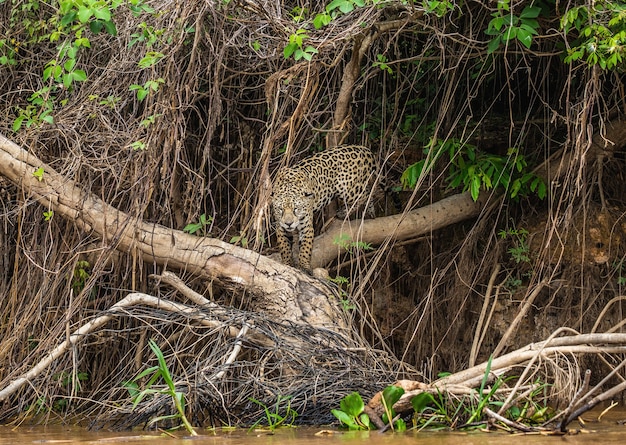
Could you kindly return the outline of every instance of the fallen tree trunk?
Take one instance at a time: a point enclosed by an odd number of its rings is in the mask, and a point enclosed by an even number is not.
[[[106,247],[110,246],[122,251],[134,250],[141,253],[145,259],[163,266],[187,271],[204,278],[218,280],[222,285],[244,287],[251,295],[250,309],[262,312],[279,320],[288,320],[341,331],[347,334],[347,325],[341,316],[342,312],[333,298],[333,288],[326,283],[257,253],[213,238],[201,238],[157,224],[146,222],[139,218],[120,211],[104,202],[61,175],[40,160],[0,134],[0,173],[56,214],[72,221],[82,229],[101,239]],[[39,177],[32,174],[41,167],[45,173]]]

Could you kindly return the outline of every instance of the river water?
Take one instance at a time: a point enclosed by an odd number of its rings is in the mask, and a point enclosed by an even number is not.
[[[331,429],[307,427],[278,429],[274,434],[262,431],[249,432],[244,429],[214,432],[198,430],[199,437],[185,437],[182,432],[177,432],[175,439],[156,432],[137,431],[126,432],[90,431],[84,428],[57,425],[48,427],[24,425],[18,427],[0,426],[0,444],[44,444],[95,445],[118,444],[131,445],[138,444],[163,445],[212,445],[216,444],[235,445],[375,445],[543,445],[551,444],[586,445],[626,444],[626,426],[620,422],[626,418],[626,408],[613,409],[598,422],[596,417],[599,412],[588,413],[583,417],[586,421],[584,427],[574,421],[570,426],[571,430],[576,429],[577,433],[564,436],[533,434],[512,434],[504,432],[424,432],[408,431],[400,434],[371,432],[347,432]]]

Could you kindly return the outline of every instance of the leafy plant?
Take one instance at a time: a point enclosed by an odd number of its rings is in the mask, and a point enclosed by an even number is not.
[[[537,18],[541,11],[541,7],[529,5],[524,8],[519,16],[515,15],[511,9],[510,4],[510,0],[498,0],[497,5],[497,11],[492,14],[493,19],[489,23],[485,32],[487,35],[494,36],[488,45],[488,54],[492,53],[499,48],[501,44],[507,45],[511,40],[516,39],[527,48],[531,48],[533,36],[538,34],[539,25]]]
[[[51,210],[48,210],[43,212],[44,220],[45,221],[47,222],[51,220],[54,214],[55,213]]]
[[[411,399],[411,404],[414,410],[413,422],[415,426],[421,429],[429,427],[433,428],[440,427],[444,428],[452,424],[452,416],[448,411],[444,395],[439,392],[435,395],[427,392],[423,392],[415,396]]]
[[[292,396],[283,396],[279,395],[275,404],[273,412],[263,403],[253,398],[249,399],[254,403],[260,406],[263,410],[265,415],[265,419],[267,423],[267,427],[270,431],[274,431],[277,428],[284,426],[291,427],[298,415],[298,413],[290,407]],[[264,418],[261,418],[251,426],[250,430],[254,429],[263,422]],[[284,409],[281,406],[284,402],[286,405]],[[285,414],[280,414],[282,410]]]
[[[513,240],[513,247],[509,248],[507,252],[511,255],[511,257],[517,264],[522,263],[528,263],[531,261],[530,256],[530,247],[527,241],[528,231],[522,228],[518,229],[514,228],[510,229],[502,230],[497,234],[503,239],[512,238]]]
[[[34,176],[40,183],[43,179],[43,177],[45,172],[43,168],[44,167],[38,167],[32,174],[33,178]]]
[[[413,189],[421,176],[431,171],[437,161],[447,152],[449,159],[449,175],[447,179],[450,188],[454,188],[463,185],[463,191],[469,191],[474,201],[478,199],[481,188],[487,190],[499,187],[503,187],[509,197],[513,199],[535,193],[541,199],[545,198],[547,189],[543,179],[531,172],[527,172],[527,161],[517,148],[510,148],[506,156],[502,156],[481,152],[474,146],[454,139],[437,142],[433,147],[432,140],[425,151],[428,157],[408,167],[401,176],[401,181],[404,187]]]
[[[626,54],[626,5],[623,1],[605,0],[598,0],[594,2],[569,8],[561,18],[560,26],[567,36],[575,35],[576,37],[568,48],[564,61],[568,63],[581,60],[591,66],[597,65],[606,70],[617,69],[623,70],[623,61]]]
[[[329,280],[337,285],[339,289],[340,303],[344,311],[354,310],[356,307],[354,303],[349,299],[348,293],[344,290],[343,286],[346,285],[348,288],[350,285],[350,280],[346,277],[338,275],[334,278],[329,278]]]
[[[236,245],[239,244],[243,247],[246,248],[248,247],[248,240],[246,236],[245,237],[244,232],[240,232],[240,234],[238,235],[232,236],[229,242]]]
[[[133,410],[147,395],[154,394],[165,394],[170,396],[177,412],[174,414],[156,417],[150,420],[149,424],[164,420],[178,419],[189,433],[193,436],[197,436],[196,432],[188,420],[185,414],[185,394],[177,390],[168,368],[163,354],[159,347],[154,340],[150,339],[148,345],[158,359],[158,365],[148,368],[135,377],[132,381],[123,383],[129,392],[133,401]],[[150,375],[151,375],[143,390],[139,390],[139,380]],[[166,383],[165,389],[158,389],[154,388],[155,384],[161,379]]]
[[[287,59],[293,55],[295,60],[297,61],[303,58],[308,61],[312,60],[313,55],[318,53],[317,49],[309,45],[305,47],[303,42],[310,37],[306,34],[306,30],[301,27],[289,36],[289,43],[284,49],[283,54],[285,59]]]
[[[77,391],[81,391],[81,382],[87,381],[90,378],[87,372],[68,373],[64,371],[55,376],[59,381],[62,386],[69,390]]]
[[[434,14],[438,17],[442,17],[454,9],[455,5],[453,1],[445,0],[422,0],[422,6],[426,13]]]
[[[129,90],[136,92],[136,96],[139,101],[143,101],[148,95],[159,90],[160,85],[161,85],[166,81],[162,78],[159,78],[155,80],[150,80],[146,82],[142,87],[142,85],[134,84],[130,85]]]
[[[91,266],[89,262],[85,260],[78,260],[74,268],[71,286],[75,293],[78,293],[84,289],[86,283],[90,276],[90,270]]]
[[[472,412],[466,423],[469,424],[481,418],[483,414],[483,410],[492,402],[491,398],[500,386],[503,383],[501,377],[498,377],[487,393],[486,391],[487,387],[487,383],[489,380],[489,375],[491,371],[491,365],[493,357],[492,354],[487,362],[485,371],[479,389],[477,393],[478,403],[476,407]]]
[[[373,429],[368,415],[364,411],[365,405],[362,398],[358,392],[353,392],[342,399],[340,403],[340,410],[335,409],[331,410],[332,414],[339,420],[341,424],[351,430],[368,430]]]
[[[186,232],[190,234],[196,234],[200,236],[206,236],[210,234],[209,229],[213,221],[213,216],[208,216],[207,218],[206,214],[201,214],[199,220],[199,221],[195,223],[191,223],[187,225],[183,228],[183,232]]]
[[[371,243],[360,241],[352,241],[348,234],[342,233],[333,240],[333,244],[337,245],[341,248],[346,250],[350,255],[356,254],[358,250],[364,251],[373,250]]]
[[[382,393],[381,401],[384,411],[382,418],[383,422],[389,425],[392,430],[401,432],[406,430],[406,424],[402,418],[395,419],[396,415],[393,406],[401,397],[405,393],[404,389],[398,386],[389,385],[385,388]]]
[[[391,75],[393,72],[392,68],[387,64],[387,59],[384,55],[380,54],[377,54],[377,62],[374,62],[372,66],[377,67],[383,71],[384,71]]]

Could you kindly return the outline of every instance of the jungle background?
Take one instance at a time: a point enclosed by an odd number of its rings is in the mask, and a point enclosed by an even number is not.
[[[269,359],[268,349],[249,350],[231,374],[189,386],[197,422],[249,422],[260,409],[250,398],[271,402],[289,395],[305,421],[320,422],[343,394],[355,389],[369,395],[398,378],[433,380],[440,372],[454,372],[550,335],[562,326],[580,332],[621,331],[624,272],[624,147],[626,7],[620,1],[378,1],[366,0],[300,1],[50,0],[1,0],[0,9],[0,133],[106,203],[137,219],[220,240],[268,255],[276,252],[268,206],[271,178],[276,169],[337,143],[369,145],[379,160],[387,191],[375,194],[377,216],[402,215],[463,193],[477,206],[457,219],[443,213],[436,228],[397,240],[391,233],[382,244],[336,239],[346,249],[323,264],[343,294],[340,307],[374,359],[329,370],[311,395],[312,374],[299,385],[281,387],[270,375],[296,380],[291,369]],[[166,297],[176,292],[149,279],[164,268],[132,249],[118,250],[114,239],[105,241],[28,194],[28,189],[0,175],[0,308],[0,381],[3,387],[34,365],[72,331],[134,291]],[[206,364],[220,362],[236,339],[193,325],[186,316],[145,307],[131,311],[80,343],[2,404],[2,416],[37,415],[50,419],[82,413],[96,417],[129,400],[128,382],[142,370],[149,356],[147,337],[165,339],[173,373],[183,380]],[[250,307],[247,291],[177,269],[186,284],[228,311],[233,320]],[[260,315],[255,324],[267,337],[310,336],[303,326],[277,327]],[[34,169],[31,176],[45,182],[47,171]]]

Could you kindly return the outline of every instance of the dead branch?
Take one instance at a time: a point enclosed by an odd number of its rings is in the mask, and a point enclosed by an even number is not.
[[[171,312],[187,314],[204,326],[218,329],[223,329],[231,336],[236,337],[239,331],[236,327],[226,325],[201,313],[197,309],[184,305],[141,293],[132,293],[113,305],[105,315],[101,315],[90,321],[73,332],[70,336],[51,351],[27,372],[15,379],[8,385],[0,391],[0,401],[4,401],[28,382],[32,380],[86,336],[93,333],[117,316],[124,315],[126,310],[131,306],[144,305]]]

